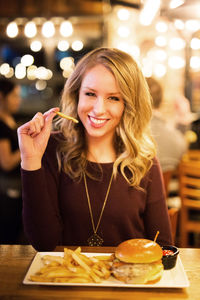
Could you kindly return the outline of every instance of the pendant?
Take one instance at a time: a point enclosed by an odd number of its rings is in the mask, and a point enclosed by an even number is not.
[[[102,238],[96,233],[94,233],[87,241],[89,246],[102,246],[103,242],[104,242]]]

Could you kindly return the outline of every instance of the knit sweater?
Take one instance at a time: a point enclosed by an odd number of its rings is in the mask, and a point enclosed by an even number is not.
[[[42,161],[42,167],[34,171],[21,170],[23,195],[23,216],[25,231],[30,242],[37,251],[51,251],[58,245],[75,245],[80,246],[87,245],[88,238],[93,234],[93,230],[91,220],[85,188],[83,179],[81,182],[74,181],[63,171],[59,172],[56,156],[57,139],[52,135],[50,139]],[[154,239],[156,233],[159,229],[159,234],[157,242],[161,244],[171,244],[171,232],[160,168],[158,161],[155,159],[153,165],[147,175],[142,179],[141,184],[143,191],[130,186],[119,172],[115,180],[113,179],[107,201],[97,233],[101,236],[104,241],[103,246],[115,246],[125,240],[133,238],[143,238]],[[87,181],[88,189],[95,227],[98,221],[112,172],[113,163],[103,163],[101,165],[103,172],[103,179],[99,181],[87,177]],[[89,163],[89,167],[93,170],[98,166],[94,163]]]

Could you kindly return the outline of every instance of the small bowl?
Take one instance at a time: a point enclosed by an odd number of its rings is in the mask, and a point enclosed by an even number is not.
[[[162,262],[164,266],[164,270],[168,270],[174,268],[176,264],[178,253],[179,255],[179,249],[177,247],[169,245],[165,246],[162,247],[163,253]],[[169,253],[165,253],[167,252],[169,251]]]

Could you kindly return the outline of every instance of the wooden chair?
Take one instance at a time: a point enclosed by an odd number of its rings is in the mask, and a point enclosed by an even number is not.
[[[176,241],[176,234],[177,230],[178,218],[179,208],[172,207],[168,209],[168,212],[170,220],[172,232],[172,241],[174,245]],[[169,184],[172,177],[175,172],[174,170],[170,170],[170,171],[163,172],[164,186],[165,186],[166,198],[168,197],[169,191]]]
[[[191,150],[193,149],[189,150],[183,155],[182,160],[187,162],[188,161],[190,160],[195,161],[200,161],[200,150]]]
[[[172,233],[172,240],[173,244],[176,244],[176,235],[177,229],[178,219],[179,209],[177,208],[169,208],[168,211],[169,216],[171,225]]]
[[[181,200],[180,221],[180,247],[189,247],[189,240],[188,236],[190,232],[195,233],[200,233],[200,220],[195,220],[191,219],[191,210],[198,212],[200,217],[200,161],[197,159],[190,159],[189,157],[185,157],[181,162],[179,166],[179,192]]]

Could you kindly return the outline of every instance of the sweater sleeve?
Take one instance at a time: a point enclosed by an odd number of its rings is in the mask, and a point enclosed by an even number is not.
[[[58,245],[62,243],[62,221],[59,213],[58,200],[58,190],[59,178],[54,144],[53,146],[50,140],[45,155],[44,155],[41,169],[34,171],[21,170],[22,180],[23,209],[23,219],[25,232],[30,242],[37,251],[51,251]]]
[[[157,231],[160,231],[158,236],[157,241],[160,245],[168,245],[172,244],[171,226],[170,223],[164,188],[160,166],[157,160],[154,160],[154,163],[150,171],[149,176],[147,187],[147,203],[145,211],[144,220],[145,226],[147,233],[148,237],[153,240],[155,236]]]

